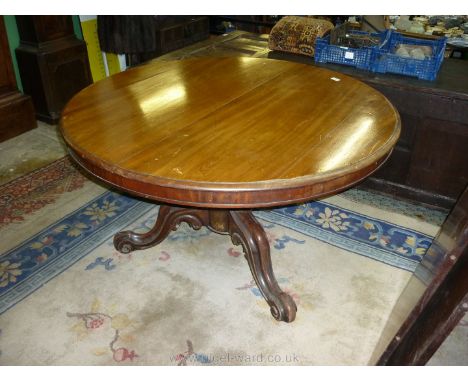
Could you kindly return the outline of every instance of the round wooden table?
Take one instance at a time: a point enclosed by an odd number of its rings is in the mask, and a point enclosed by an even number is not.
[[[85,88],[70,101],[63,112],[60,127],[72,157],[89,172],[110,184],[127,192],[162,203],[155,226],[144,235],[126,231],[115,234],[114,241],[116,249],[124,253],[157,245],[182,222],[186,222],[196,229],[205,226],[216,232],[230,235],[233,243],[242,245],[253,276],[276,319],[291,322],[295,318],[296,306],[292,298],[280,289],[273,273],[266,233],[251,213],[253,208],[279,206],[301,202],[336,193],[364,179],[381,165],[391,153],[400,133],[400,120],[397,111],[382,94],[361,82],[341,74],[312,66],[282,61],[241,57],[212,58],[208,57],[166,62],[155,61],[110,77]]]

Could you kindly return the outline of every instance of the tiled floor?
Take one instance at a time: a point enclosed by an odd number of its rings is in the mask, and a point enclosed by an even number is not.
[[[34,170],[66,155],[66,148],[57,127],[39,122],[37,128],[7,141],[0,143],[0,185]],[[468,365],[468,317],[465,317],[431,359],[428,365]],[[374,195],[370,199],[365,191],[354,189],[347,195],[352,199],[362,200],[371,199],[383,208],[395,208],[395,203],[386,203],[386,197],[381,198]],[[410,207],[424,215],[424,219],[429,219],[438,224],[442,224],[444,216],[438,212],[428,213],[427,209],[412,205]],[[401,210],[407,209],[409,204],[401,203]]]

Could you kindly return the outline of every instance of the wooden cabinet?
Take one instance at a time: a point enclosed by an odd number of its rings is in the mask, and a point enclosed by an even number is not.
[[[187,17],[175,18],[172,22],[167,25],[163,25],[160,29],[156,31],[156,35],[158,47],[157,55],[161,55],[168,52],[178,49],[208,38],[209,36],[209,22],[207,17],[201,16],[194,16],[192,17]]]
[[[36,122],[34,114],[34,109],[32,101],[30,97],[22,94],[18,91],[10,53],[9,46],[4,23],[3,16],[0,16],[0,142],[13,137],[31,129],[36,127]]]
[[[272,28],[283,16],[254,15],[243,15],[239,16],[235,15],[218,15],[216,16],[210,16],[210,32],[216,34],[223,34],[227,32],[226,27],[226,23],[230,23],[234,28],[244,31],[263,34],[270,33]]]
[[[403,195],[433,205],[448,209],[452,206],[468,184],[468,155],[466,151],[468,144],[468,85],[463,85],[463,81],[468,84],[468,63],[456,60],[446,60],[436,83],[409,79],[407,84],[402,84],[402,79],[390,76],[385,78],[374,77],[363,80],[384,94],[398,109],[402,122],[402,134],[391,158],[365,185],[372,188],[391,193],[396,196]],[[445,77],[451,76],[458,77],[461,83],[453,88]],[[467,86],[465,93],[462,86]]]
[[[20,40],[20,45],[16,50],[17,59],[25,93],[31,95],[36,111],[37,119],[54,124],[58,122],[62,109],[70,98],[83,88],[92,83],[87,54],[86,44],[75,36],[71,16],[16,16]]]
[[[344,66],[328,64],[320,66],[357,78],[383,93],[394,105],[400,114],[402,127],[401,135],[390,158],[382,167],[360,186],[403,198],[449,210],[468,184],[468,62],[454,59],[446,59],[442,65],[436,81],[425,81],[410,77],[388,74],[377,74]],[[268,55],[269,58],[289,60],[315,65],[313,59],[292,54],[271,51]]]

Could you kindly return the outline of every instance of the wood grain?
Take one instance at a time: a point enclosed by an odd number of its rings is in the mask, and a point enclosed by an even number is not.
[[[398,113],[383,95],[359,81],[328,70],[290,62],[242,57],[198,58],[171,62],[155,61],[108,78],[84,89],[67,104],[61,120],[61,131],[74,156],[81,165],[106,181],[131,192],[157,200],[184,205],[238,208],[267,206],[305,200],[346,188],[369,175],[386,159],[400,135],[400,121]]]

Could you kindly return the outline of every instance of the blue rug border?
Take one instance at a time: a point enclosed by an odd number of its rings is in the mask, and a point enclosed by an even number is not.
[[[332,203],[325,202],[321,200],[317,200],[309,202],[303,204],[307,204],[317,202],[326,205],[335,207],[337,209],[345,211],[352,214],[356,214],[367,218],[370,220],[377,221],[381,223],[384,223],[399,228],[403,230],[408,230],[417,233],[422,236],[424,236],[431,239],[432,240],[435,236],[430,235],[422,232],[416,229],[413,229],[389,222],[388,221],[373,217],[366,214],[354,211],[340,206]],[[290,207],[291,206],[286,206],[279,209]],[[372,207],[375,208],[377,207]]]
[[[67,256],[62,256],[49,263],[38,272],[40,273],[34,273],[9,289],[5,290],[0,296],[0,314],[4,313],[71,267],[86,256],[96,248],[107,240],[116,232],[130,225],[155,206],[134,198],[137,202],[114,219],[82,239],[81,241],[67,250]],[[107,191],[99,195],[44,229],[33,235],[5,253],[7,255],[17,250],[34,239],[44,234],[53,227],[68,219],[78,211],[83,209],[99,200],[104,200],[110,195],[117,195],[120,197],[128,198],[129,197],[112,191]],[[88,245],[94,241],[96,245]],[[25,281],[30,285],[24,285]],[[129,219],[129,213],[132,217]]]
[[[377,249],[366,243],[347,237],[335,234],[319,227],[313,226],[301,221],[296,221],[281,214],[277,214],[277,219],[269,218],[263,214],[258,214],[257,217],[268,222],[279,225],[286,228],[291,228],[291,225],[287,226],[282,220],[288,220],[288,223],[294,222],[293,229],[309,237],[327,244],[353,253],[406,271],[413,272],[419,262],[401,257],[383,249]],[[338,245],[336,240],[334,241],[328,240],[322,236],[329,236],[335,238],[339,238],[350,243],[358,244],[358,247],[365,247],[372,251],[362,251],[360,252],[355,249],[356,245],[347,248],[345,245]],[[393,260],[397,259],[400,261],[388,261],[384,259],[392,256]],[[316,235],[313,231],[324,233],[327,235]],[[298,225],[302,225],[305,229],[298,227]]]
[[[34,234],[6,252],[2,257],[18,250],[34,241],[46,235],[48,231],[68,220],[81,211],[95,203],[106,200],[110,195],[116,199],[123,198],[135,201],[134,205],[128,206],[107,223],[86,235],[78,242],[71,247],[66,249],[65,255],[55,258],[11,287],[6,289],[0,296],[0,314],[10,309],[40,288],[65,271],[111,237],[114,233],[128,226],[157,206],[158,204],[132,197],[112,190],[108,190],[96,196],[81,206]],[[262,220],[288,228],[305,235],[311,238],[358,255],[407,271],[413,272],[419,262],[399,255],[393,251],[375,247],[359,240],[330,231],[285,214],[280,211],[293,205],[272,209],[253,210],[254,215]],[[396,224],[320,200],[303,203],[296,206],[319,204],[362,217],[372,221],[385,224],[424,237],[431,241],[434,237],[416,230]]]

